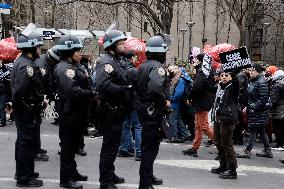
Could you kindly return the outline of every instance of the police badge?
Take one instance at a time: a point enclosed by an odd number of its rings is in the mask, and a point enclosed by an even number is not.
[[[75,74],[75,70],[71,69],[67,69],[65,75],[66,73],[66,76],[72,79],[74,78]]]
[[[114,69],[113,68],[111,64],[106,64],[104,68],[106,70],[104,71],[108,73],[108,74],[112,73]]]
[[[34,73],[34,69],[32,67],[28,66],[27,67],[27,73],[29,77],[32,77]]]
[[[158,70],[158,72],[160,76],[164,76],[165,74],[165,70],[161,67],[159,67]]]
[[[46,75],[46,70],[44,68],[40,68],[40,69],[42,76]]]

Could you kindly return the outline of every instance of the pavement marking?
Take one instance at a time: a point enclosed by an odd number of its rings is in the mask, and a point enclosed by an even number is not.
[[[137,184],[129,184],[125,183],[123,184],[119,184],[116,186],[120,187],[120,186],[122,187],[133,188],[137,188],[140,186]],[[58,180],[54,179],[50,179],[38,178],[42,180],[43,180],[44,184],[45,182],[48,183],[54,183],[58,184],[61,182]],[[100,183],[99,182],[89,181],[85,181],[83,182],[79,182],[83,184],[84,184],[100,186]],[[15,182],[14,178],[7,178],[3,177],[1,178],[0,176],[0,182]],[[178,189],[176,188],[166,187],[162,186],[155,186],[155,188],[160,189]]]
[[[185,168],[197,169],[206,170],[210,170],[215,166],[219,166],[219,162],[214,160],[156,160],[155,163],[157,164],[173,166]],[[273,168],[256,166],[238,165],[238,170],[237,168],[238,175],[242,175],[247,176],[247,173],[242,172],[244,171],[263,172],[263,173],[284,174],[284,169],[278,168]]]

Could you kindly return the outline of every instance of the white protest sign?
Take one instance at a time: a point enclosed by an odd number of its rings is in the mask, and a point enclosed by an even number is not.
[[[212,57],[211,57],[207,54],[205,52],[202,65],[202,70],[204,74],[208,77],[210,73],[211,69],[211,67]]]

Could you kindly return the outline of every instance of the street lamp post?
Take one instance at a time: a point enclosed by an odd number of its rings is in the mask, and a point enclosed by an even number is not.
[[[184,45],[184,36],[187,30],[188,29],[180,29],[180,33],[181,32],[183,37],[182,44],[182,61],[183,59]]]
[[[191,49],[192,34],[192,27],[193,27],[195,23],[190,21],[191,22],[187,22],[186,25],[188,26],[189,30],[189,50],[188,61],[190,61]]]
[[[266,60],[267,46],[266,48],[267,44],[267,37],[268,27],[272,24],[268,23],[263,23],[265,31],[264,42],[264,53],[263,60],[266,61]]]

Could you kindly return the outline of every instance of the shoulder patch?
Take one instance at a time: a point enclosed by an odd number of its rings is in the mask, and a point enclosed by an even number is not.
[[[159,67],[158,70],[158,72],[160,76],[164,76],[165,74],[165,70],[161,67]]]
[[[29,77],[32,77],[34,73],[34,69],[32,67],[28,66],[27,67],[27,73]]]
[[[74,78],[75,74],[75,70],[71,69],[67,69],[65,73],[66,76],[72,79]]]
[[[110,64],[105,64],[104,68],[105,72],[109,73],[108,74],[112,73],[114,69],[112,65]]]
[[[40,69],[42,76],[46,75],[46,69],[42,68],[40,68]]]

